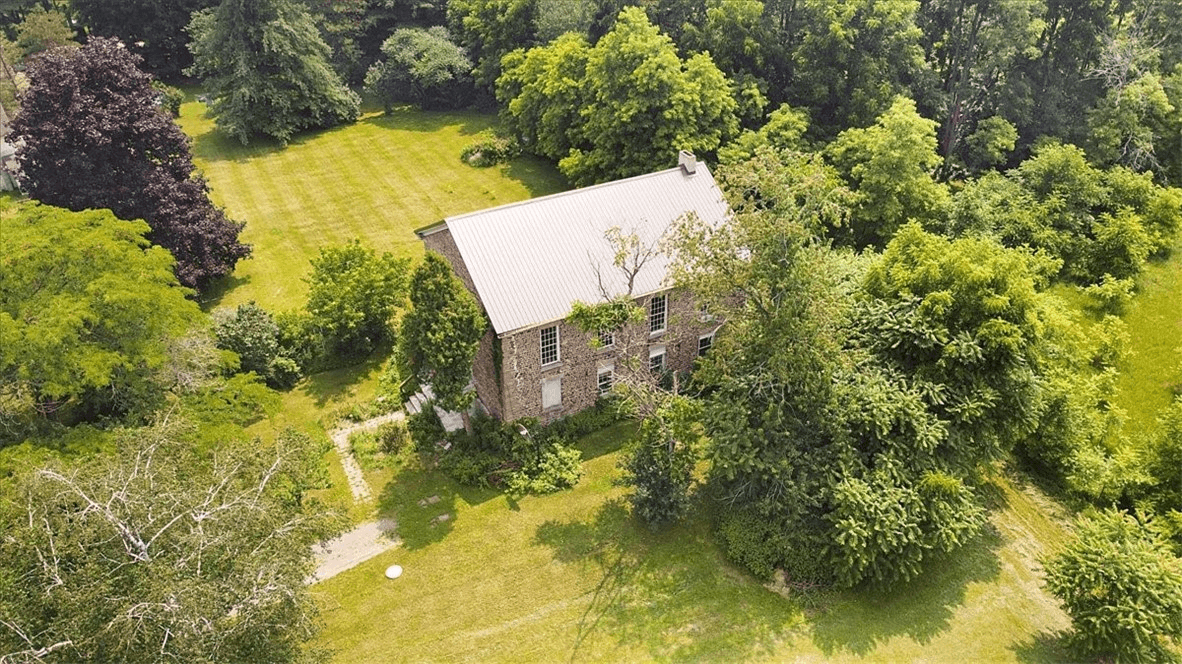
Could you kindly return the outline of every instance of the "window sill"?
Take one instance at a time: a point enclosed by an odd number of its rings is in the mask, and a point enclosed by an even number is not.
[[[562,360],[539,366],[542,372],[548,372],[562,367],[563,363]]]
[[[650,332],[649,336],[650,339],[659,337],[664,335],[669,330],[666,328],[661,330]]]

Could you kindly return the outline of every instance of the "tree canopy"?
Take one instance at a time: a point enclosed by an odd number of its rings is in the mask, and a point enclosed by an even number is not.
[[[7,481],[0,508],[0,606],[0,651],[17,661],[219,662],[230,661],[303,662],[307,656],[305,643],[315,633],[315,609],[306,581],[314,569],[311,545],[335,533],[339,525],[333,513],[300,505],[304,490],[323,484],[315,471],[325,450],[302,434],[287,431],[275,443],[220,441],[216,452],[203,452],[186,442],[185,426],[175,423],[119,433],[113,450],[72,462],[53,460],[25,470]]]
[[[114,39],[93,38],[82,49],[60,49],[47,52],[29,64],[30,87],[23,96],[21,111],[12,125],[14,136],[25,142],[19,153],[23,188],[33,197],[47,204],[75,210],[110,208],[119,219],[144,219],[151,228],[147,238],[171,251],[176,259],[176,275],[184,285],[199,288],[232,271],[237,261],[249,255],[250,248],[237,240],[243,224],[233,222],[209,200],[207,183],[194,169],[188,138],[158,104],[158,93],[150,86],[150,77],[138,69],[139,58]]]
[[[194,62],[188,73],[202,78],[212,98],[210,108],[219,129],[246,144],[253,138],[267,136],[286,144],[297,132],[305,129],[327,127],[356,120],[359,113],[360,98],[345,86],[329,63],[330,51],[304,6],[293,0],[223,0],[216,8],[194,13],[188,29],[192,39],[189,46]]]
[[[218,0],[173,0],[165,3],[152,0],[71,0],[70,4],[91,37],[98,36],[118,38],[134,52],[143,56],[145,70],[168,80],[179,78],[184,70],[192,64],[192,57],[188,49],[189,38],[185,30],[191,19],[192,13],[214,6]]]
[[[360,357],[371,351],[377,343],[389,338],[392,331],[390,327],[395,308],[405,300],[410,260],[395,258],[390,252],[379,255],[356,239],[344,245],[322,248],[318,256],[312,260],[312,274],[307,278],[309,293],[306,309],[314,325],[327,339],[332,351],[346,357]]]
[[[178,284],[172,270],[173,260],[166,250],[150,245],[144,238],[149,228],[142,222],[117,220],[109,211],[91,210],[77,213],[33,203],[0,204],[3,279],[0,294],[0,443],[16,441],[48,419],[66,423],[139,409],[143,415],[157,407],[162,371],[172,360],[168,345],[200,324],[200,311]]]
[[[408,102],[426,109],[447,109],[459,107],[471,99],[470,71],[472,67],[463,50],[453,43],[446,29],[438,26],[426,30],[415,28],[399,28],[381,45],[385,60],[371,66],[366,76],[366,87],[389,109],[395,102]]]
[[[622,9],[614,27],[593,48],[577,37],[565,36],[548,46],[511,54],[504,59],[505,70],[498,82],[498,97],[508,108],[506,119],[527,149],[559,161],[559,169],[576,184],[589,184],[653,171],[671,164],[680,148],[702,155],[716,151],[726,140],[738,133],[737,106],[726,78],[706,53],[681,60],[671,39],[661,34],[638,7]],[[533,128],[538,118],[542,127]]]

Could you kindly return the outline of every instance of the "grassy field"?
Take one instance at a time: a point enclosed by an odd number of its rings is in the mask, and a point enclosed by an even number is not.
[[[357,124],[303,135],[284,148],[268,142],[244,146],[219,134],[200,103],[190,94],[178,122],[193,141],[194,160],[211,185],[212,197],[234,219],[247,222],[242,238],[253,245],[254,253],[206,299],[205,307],[230,306],[252,300],[272,311],[296,309],[304,303],[309,262],[322,247],[357,238],[378,250],[417,257],[423,250],[412,230],[451,215],[560,191],[569,186],[550,164],[526,157],[498,167],[479,169],[462,164],[459,152],[496,121],[494,116],[471,113],[428,113],[399,108],[388,116],[369,109]],[[251,433],[269,438],[288,426],[322,437],[337,411],[373,397],[381,358],[376,356],[364,364],[311,377],[284,395],[280,414],[251,428]],[[367,517],[370,510],[354,505],[334,451],[327,456],[333,486],[315,495],[325,503],[347,509],[355,521]]]
[[[437,474],[411,468],[399,470],[382,493],[382,511],[397,518],[404,545],[314,588],[327,624],[318,645],[332,649],[336,662],[455,661],[505,662],[528,661],[929,661],[1034,662],[1062,660],[1053,635],[1068,623],[1032,571],[1045,546],[1060,541],[1063,531],[1047,514],[1055,510],[1032,489],[1001,478],[994,483],[995,514],[989,532],[953,558],[939,562],[921,581],[882,598],[849,593],[787,598],[766,589],[728,564],[713,542],[707,516],[654,535],[630,519],[616,479],[620,444],[633,430],[622,424],[583,440],[585,477],[573,491],[511,502],[501,495],[459,487]],[[404,566],[404,576],[394,582],[381,578],[384,567],[396,563]],[[417,501],[438,494],[441,502],[423,509]],[[446,512],[452,519],[432,527],[429,520]]]
[[[531,158],[520,158],[507,165],[483,169],[467,166],[459,160],[461,150],[495,122],[494,116],[471,113],[428,113],[399,108],[390,115],[369,111],[355,124],[300,136],[285,148],[269,143],[243,146],[214,131],[213,121],[205,117],[204,104],[191,100],[182,106],[181,126],[192,139],[196,164],[211,184],[213,201],[225,207],[230,218],[247,222],[242,238],[254,246],[254,257],[239,264],[235,272],[211,297],[208,305],[233,305],[253,299],[268,310],[279,311],[301,307],[307,289],[302,280],[321,247],[359,238],[376,249],[403,255],[419,255],[423,249],[411,230],[448,216],[560,191],[568,186],[552,166]]]
[[[1131,438],[1136,439],[1152,431],[1158,414],[1171,402],[1176,388],[1182,385],[1182,244],[1168,258],[1150,261],[1138,282],[1139,291],[1123,317],[1128,327],[1133,352],[1121,369],[1116,402],[1129,415],[1124,430]]]

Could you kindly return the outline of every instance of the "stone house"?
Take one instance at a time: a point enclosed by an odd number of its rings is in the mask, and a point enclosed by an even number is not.
[[[589,408],[611,386],[624,352],[655,370],[687,371],[712,342],[719,323],[701,312],[689,294],[669,288],[666,282],[668,260],[660,251],[652,252],[633,276],[630,290],[626,273],[613,265],[615,253],[606,235],[611,228],[637,238],[642,247],[655,248],[674,222],[690,213],[710,224],[723,223],[730,210],[707,167],[683,151],[679,167],[453,217],[416,231],[426,248],[444,256],[465,286],[474,294],[492,324],[479,345],[472,376],[479,400],[487,412],[506,421],[531,416],[546,422]],[[564,321],[574,302],[594,303],[629,292],[648,315],[641,325],[601,336],[597,348],[586,333]]]

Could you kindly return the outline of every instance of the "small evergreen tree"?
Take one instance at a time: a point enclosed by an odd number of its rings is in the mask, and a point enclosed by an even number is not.
[[[1115,655],[1118,661],[1162,661],[1168,659],[1167,638],[1182,639],[1182,561],[1170,554],[1167,546],[1138,519],[1118,511],[1108,511],[1084,520],[1079,526],[1075,537],[1062,552],[1046,562],[1048,588],[1060,599],[1071,618],[1075,631],[1071,638],[1088,655]]]
[[[471,377],[473,362],[487,323],[475,299],[453,273],[447,261],[437,253],[429,252],[411,277],[410,293],[411,308],[403,317],[400,341],[403,354],[409,370],[417,381],[431,384],[438,404],[448,410],[466,412],[475,395],[465,389]]]

